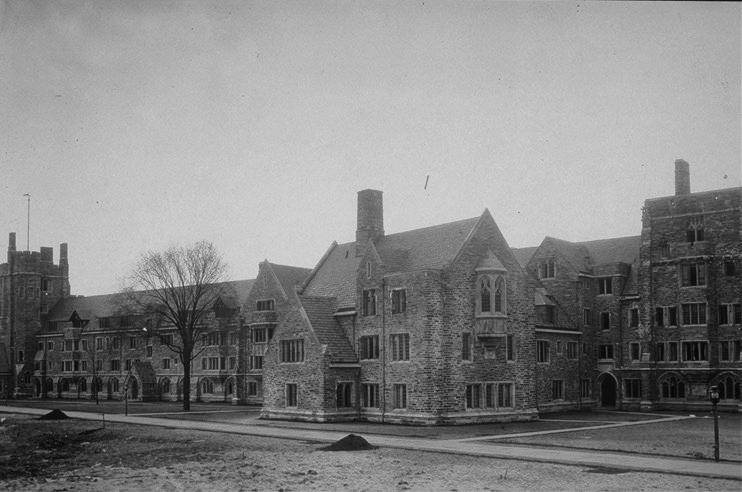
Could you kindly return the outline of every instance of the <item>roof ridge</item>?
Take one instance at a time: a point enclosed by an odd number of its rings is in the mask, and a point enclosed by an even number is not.
[[[469,221],[478,221],[482,216],[477,216],[448,222],[419,228],[415,229],[412,229],[391,234],[385,234],[384,238],[388,238],[390,237],[413,232],[417,232],[427,230],[434,229],[439,227],[448,226],[455,224],[460,224]]]

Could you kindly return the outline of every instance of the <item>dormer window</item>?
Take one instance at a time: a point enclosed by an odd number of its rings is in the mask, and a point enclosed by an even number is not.
[[[704,228],[703,221],[702,217],[695,217],[690,220],[688,224],[687,235],[687,241],[689,242],[704,241]]]

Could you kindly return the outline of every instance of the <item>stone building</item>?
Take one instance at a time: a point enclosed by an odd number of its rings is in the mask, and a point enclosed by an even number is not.
[[[168,345],[179,342],[175,328],[162,327],[152,330],[156,319],[148,314],[132,314],[126,307],[127,303],[123,293],[97,296],[70,296],[62,299],[47,313],[45,327],[38,333],[33,376],[34,383],[33,394],[40,397],[122,399],[126,391],[128,398],[136,400],[182,400],[183,368],[178,356]],[[253,284],[252,280],[225,282],[221,287],[222,293],[204,320],[203,333],[194,353],[195,357],[191,366],[191,396],[199,401],[238,401],[245,393],[239,384],[245,380],[237,363],[242,324],[240,314],[241,308]]]
[[[213,305],[193,364],[192,399],[261,405],[263,418],[323,421],[352,420],[422,424],[486,422],[537,418],[540,413],[593,406],[629,409],[706,407],[708,386],[719,386],[722,408],[739,412],[742,369],[742,187],[691,193],[688,163],[676,161],[676,195],[646,200],[640,235],[581,242],[546,237],[538,247],[510,249],[488,209],[477,217],[389,235],[384,230],[382,192],[371,189],[358,192],[356,240],[332,244],[312,270],[262,261],[257,279],[226,283],[224,295]],[[117,295],[83,297],[70,295],[67,244],[61,244],[59,265],[54,265],[51,247],[37,252],[16,251],[15,234],[10,234],[7,263],[0,265],[0,391],[4,397],[121,398],[172,400],[182,399],[182,367],[161,338],[150,336],[151,316],[125,312]]]
[[[630,409],[689,409],[708,406],[708,387],[718,385],[721,396],[720,408],[740,410],[742,319],[742,273],[739,268],[742,255],[742,187],[691,193],[689,164],[681,159],[675,162],[676,195],[646,200],[643,210],[641,235],[578,243],[547,237],[537,249],[525,249],[520,254],[530,274],[537,277],[581,333],[582,371],[579,395],[565,396],[564,403],[574,402],[576,397],[592,397],[597,405]],[[563,379],[563,371],[551,363],[536,361],[546,379]],[[541,380],[540,396],[548,398],[548,384]],[[555,390],[551,397],[558,401]]]
[[[16,250],[16,233],[10,233],[7,254],[7,262],[0,265],[0,397],[6,398],[17,397],[25,397],[34,395],[33,377],[37,344],[36,335],[40,333],[46,321],[49,309],[60,300],[70,295],[68,251],[66,242],[60,245],[60,258],[58,266],[54,264],[53,248],[41,247],[40,252],[20,251]]]
[[[250,294],[261,298],[245,308],[249,315],[255,306],[274,307],[274,335],[266,344],[263,365],[263,417],[299,419],[319,421],[358,419],[383,422],[437,424],[529,419],[537,417],[534,377],[534,296],[536,285],[519,264],[488,210],[478,217],[386,236],[383,226],[382,192],[374,190],[359,191],[356,240],[348,243],[333,243],[285,308],[278,309],[276,286]]]

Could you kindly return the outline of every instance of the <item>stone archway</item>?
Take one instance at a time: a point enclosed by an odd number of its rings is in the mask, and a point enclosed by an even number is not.
[[[608,373],[604,373],[600,383],[600,402],[602,407],[616,407],[617,395],[617,382],[614,376]]]

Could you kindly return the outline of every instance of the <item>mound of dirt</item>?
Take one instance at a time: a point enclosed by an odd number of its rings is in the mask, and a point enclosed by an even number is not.
[[[39,419],[44,420],[58,420],[67,419],[69,418],[65,413],[58,409],[55,409],[50,412],[46,414],[39,417]]]
[[[319,449],[325,451],[348,451],[369,450],[376,449],[376,447],[368,443],[363,437],[353,434],[349,434],[349,435],[330,445]]]

